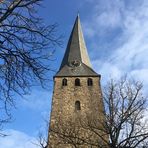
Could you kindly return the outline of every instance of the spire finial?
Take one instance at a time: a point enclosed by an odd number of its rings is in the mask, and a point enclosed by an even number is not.
[[[80,14],[78,9],[77,14],[77,18],[80,18],[80,15],[78,14]]]
[[[77,16],[79,17],[79,12],[78,10]]]

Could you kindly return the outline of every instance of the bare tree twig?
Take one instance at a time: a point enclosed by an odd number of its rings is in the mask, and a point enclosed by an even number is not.
[[[52,145],[52,139],[56,139],[59,145],[70,145],[71,147],[78,148],[82,146],[86,146],[92,148],[132,148],[140,148],[148,146],[148,126],[146,121],[144,118],[144,112],[146,111],[147,99],[143,94],[143,86],[141,82],[132,81],[125,78],[118,81],[112,80],[108,83],[104,89],[103,97],[105,106],[105,114],[106,120],[101,120],[95,119],[89,116],[84,120],[80,117],[76,123],[73,119],[66,121],[61,120],[63,119],[56,119],[56,122],[51,124],[49,132],[49,136],[52,136],[51,141],[50,140],[47,142],[48,146]],[[90,134],[84,134],[88,132]]]
[[[10,112],[11,108],[15,106],[15,98],[18,98],[18,96],[22,96],[28,92],[31,86],[36,85],[34,84],[39,84],[43,86],[47,81],[47,75],[49,71],[53,71],[49,64],[52,60],[52,56],[57,45],[61,45],[61,37],[56,34],[57,24],[45,25],[42,18],[38,16],[37,10],[41,4],[42,4],[43,0],[14,0],[8,1],[10,0],[4,0],[0,5],[0,103],[1,115],[5,112],[5,116],[1,116],[5,119],[2,120],[8,119],[11,114]]]

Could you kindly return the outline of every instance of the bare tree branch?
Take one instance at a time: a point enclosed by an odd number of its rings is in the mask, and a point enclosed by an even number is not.
[[[143,86],[141,82],[132,81],[125,78],[118,81],[112,80],[108,83],[104,89],[103,96],[105,108],[105,119],[100,120],[94,119],[91,115],[85,118],[77,118],[77,122],[74,122],[72,118],[67,121],[63,121],[62,119],[56,119],[56,122],[50,126],[49,136],[52,136],[51,140],[56,139],[60,147],[61,144],[66,146],[69,145],[72,147],[77,148],[84,146],[92,148],[141,148],[145,148],[148,144],[148,128],[147,121],[143,118],[145,118],[145,114],[147,102],[147,98],[143,94]],[[52,141],[48,140],[48,148],[52,145]]]
[[[52,56],[57,45],[61,45],[61,37],[56,34],[57,24],[45,25],[43,19],[38,16],[37,10],[44,0],[4,0],[0,5],[0,104],[1,114],[5,113],[4,120],[9,118],[11,116],[10,111],[11,107],[14,107],[15,103],[15,99],[25,94],[29,91],[30,87],[37,84],[41,84],[43,87],[47,79],[47,75],[49,71],[53,71],[49,64],[52,59]]]

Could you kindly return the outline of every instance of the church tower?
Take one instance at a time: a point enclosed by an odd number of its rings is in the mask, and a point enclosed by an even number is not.
[[[86,124],[91,122],[88,120],[99,121],[104,121],[104,109],[103,105],[101,89],[100,84],[100,78],[101,76],[94,71],[91,64],[87,51],[81,27],[80,20],[79,16],[77,16],[68,42],[66,51],[60,67],[58,72],[54,77],[54,88],[52,102],[52,107],[50,119],[49,136],[49,144],[48,148],[73,148],[76,144],[80,148],[89,148],[88,144],[82,138],[86,139],[91,138],[89,141],[95,142],[95,139],[98,143],[98,137],[95,137],[95,135],[85,129],[84,125],[88,126]],[[94,145],[90,148],[96,148]],[[83,125],[84,129],[81,127]]]

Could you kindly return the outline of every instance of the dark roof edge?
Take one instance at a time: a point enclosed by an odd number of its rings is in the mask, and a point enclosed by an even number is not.
[[[88,75],[90,76],[86,75],[82,75],[78,76],[80,75],[77,75],[73,76],[75,75],[71,76],[65,76],[67,75],[63,76],[65,75],[61,76],[55,76],[57,75],[53,76],[53,78],[58,77],[100,77],[101,79],[101,75],[99,74],[97,75]]]

